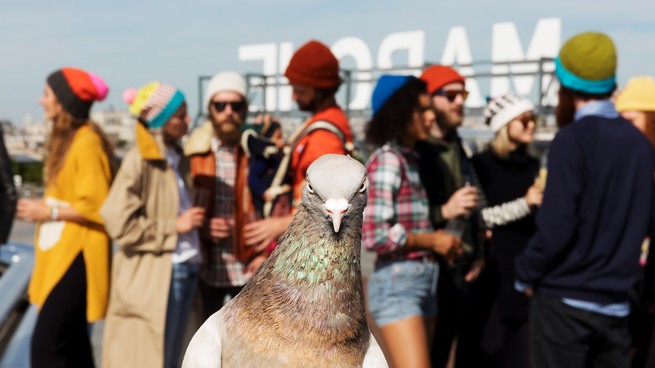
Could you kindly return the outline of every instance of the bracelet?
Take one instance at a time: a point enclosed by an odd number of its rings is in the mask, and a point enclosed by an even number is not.
[[[59,219],[59,206],[55,205],[54,205],[49,208],[50,210],[50,220],[53,221],[58,221]]]

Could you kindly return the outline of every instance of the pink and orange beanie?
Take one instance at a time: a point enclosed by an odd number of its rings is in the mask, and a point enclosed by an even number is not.
[[[47,79],[47,83],[53,91],[58,101],[66,111],[76,118],[88,119],[90,109],[94,101],[102,101],[107,96],[109,89],[107,85],[102,78],[94,74],[80,69],[65,67],[50,74]]]

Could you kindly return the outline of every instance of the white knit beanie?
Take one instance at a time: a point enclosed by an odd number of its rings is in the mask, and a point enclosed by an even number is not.
[[[509,93],[504,95],[491,99],[485,108],[484,115],[486,122],[495,133],[502,129],[506,125],[514,119],[526,112],[534,111],[535,108],[531,101],[525,98]]]
[[[216,74],[212,77],[208,83],[204,98],[204,108],[208,108],[210,100],[216,93],[225,92],[234,92],[238,93],[244,97],[244,99],[247,98],[247,88],[245,79],[238,73],[231,71],[227,71]]]

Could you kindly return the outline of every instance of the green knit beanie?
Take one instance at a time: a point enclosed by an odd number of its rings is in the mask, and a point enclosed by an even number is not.
[[[612,92],[616,86],[616,77],[617,59],[616,50],[613,42],[606,34],[594,32],[585,32],[577,35],[568,40],[562,47],[556,61],[556,74],[562,85],[570,89],[591,94],[604,94]]]

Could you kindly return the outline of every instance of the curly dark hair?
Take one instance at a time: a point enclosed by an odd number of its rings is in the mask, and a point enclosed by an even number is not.
[[[405,136],[412,121],[413,117],[413,113],[419,109],[419,96],[422,94],[427,94],[427,87],[425,82],[417,78],[411,78],[403,86],[393,93],[374,115],[371,120],[367,122],[365,129],[365,138],[367,142],[376,147],[382,146],[388,142],[401,138]]]

